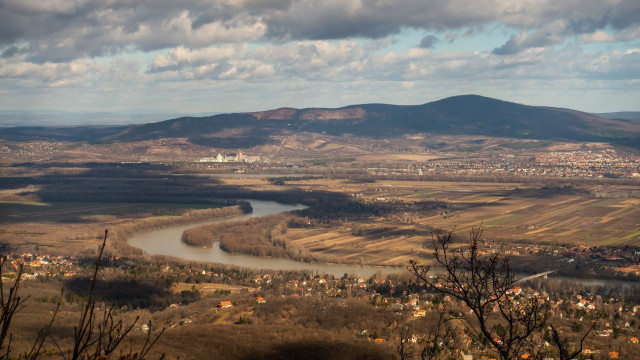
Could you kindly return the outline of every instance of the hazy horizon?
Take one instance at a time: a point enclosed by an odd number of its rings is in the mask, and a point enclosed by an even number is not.
[[[0,109],[0,127],[41,126],[68,126],[91,125],[130,125],[152,123],[187,116],[201,117],[221,114],[224,112],[201,112],[197,113],[159,112],[147,111],[140,109],[131,109],[111,112],[101,111],[92,112],[90,111],[69,111],[45,109],[23,110],[4,110]],[[604,117],[611,117],[615,114],[625,119],[640,119],[640,111],[635,111],[619,110],[621,111],[603,112],[595,112],[590,114],[592,114]],[[243,112],[266,111],[274,109],[247,110]],[[358,104],[348,104],[344,106],[357,105]],[[284,104],[282,107],[289,107]],[[579,109],[571,109],[580,111]]]

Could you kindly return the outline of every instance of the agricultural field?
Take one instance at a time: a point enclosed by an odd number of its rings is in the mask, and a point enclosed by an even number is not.
[[[283,237],[297,247],[303,247],[312,252],[354,262],[389,265],[403,264],[416,256],[427,257],[430,252],[430,232],[431,228],[447,230],[456,229],[457,233],[463,236],[473,228],[483,225],[485,238],[520,244],[609,246],[640,245],[640,199],[597,199],[590,195],[587,188],[577,191],[529,188],[522,188],[522,184],[428,182],[406,181],[377,181],[370,183],[356,184],[348,181],[316,179],[289,185],[311,190],[341,191],[367,203],[392,203],[401,204],[434,201],[446,204],[445,208],[435,214],[405,213],[382,217],[373,217],[355,222],[343,221],[335,226],[315,227],[290,229]]]
[[[547,194],[543,191],[531,190],[518,191],[498,190],[487,192],[481,190],[467,189],[470,191],[460,192],[450,195],[445,191],[431,195],[440,196],[454,208],[454,212],[443,216],[433,216],[420,219],[417,223],[450,230],[454,225],[459,232],[466,233],[473,227],[483,223],[487,237],[517,242],[596,246],[609,245],[640,245],[640,240],[637,233],[640,228],[640,199],[596,199],[584,194],[571,194],[559,193]]]

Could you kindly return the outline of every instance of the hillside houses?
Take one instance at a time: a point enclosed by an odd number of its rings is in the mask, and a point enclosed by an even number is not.
[[[11,268],[7,269],[3,269],[3,273],[7,275],[7,270],[14,271],[18,271],[20,265],[23,265],[23,278],[33,278],[37,276],[56,276],[69,277],[75,275],[74,269],[78,266],[79,260],[76,256],[54,256],[46,254],[38,254],[26,253],[16,254],[12,253],[7,255],[7,265]]]
[[[371,341],[382,339],[379,346],[395,346],[398,341],[398,329],[405,324],[416,327],[431,320],[445,309],[456,321],[472,315],[469,308],[455,299],[424,288],[402,276],[342,277],[338,278],[328,275],[288,272],[239,270],[228,268],[216,268],[211,265],[194,263],[190,264],[157,264],[157,272],[181,282],[192,284],[214,283],[254,288],[244,292],[202,294],[218,307],[214,312],[234,319],[252,309],[276,309],[285,305],[290,308],[309,306],[316,303],[319,308],[327,304],[338,304],[337,308],[347,308],[355,304],[366,314],[378,312],[389,315],[380,325],[376,334],[369,326]],[[588,289],[578,286],[574,289],[565,289],[556,292],[531,287],[531,283],[521,283],[512,288],[503,299],[513,304],[526,306],[533,300],[549,305],[556,324],[569,334],[573,334],[572,325],[586,329],[601,311],[605,311],[606,315],[601,321],[589,345],[589,351],[605,356],[612,352],[617,352],[620,358],[629,358],[624,347],[640,349],[638,328],[640,311],[640,306],[622,298],[622,292],[593,292],[594,288]],[[464,328],[452,345],[459,353],[472,354],[474,359],[482,359],[491,349],[472,329]],[[31,254],[18,257],[29,263],[38,260],[38,269],[48,267],[50,272],[57,273],[52,266],[63,266],[74,259],[69,259]],[[407,334],[409,343],[419,346],[425,341],[427,330],[416,330]],[[193,314],[184,314],[191,315],[196,323],[198,318]],[[495,315],[499,314],[499,309],[495,308]],[[575,249],[580,252],[589,248]]]

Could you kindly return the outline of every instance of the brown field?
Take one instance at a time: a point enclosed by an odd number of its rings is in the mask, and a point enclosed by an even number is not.
[[[485,236],[501,239],[532,242],[595,245],[640,245],[639,231],[640,227],[640,199],[614,199],[600,200],[578,195],[555,195],[547,197],[525,197],[494,193],[489,196],[471,190],[469,193],[461,193],[451,196],[442,195],[458,209],[452,216],[433,216],[419,219],[418,223],[446,229],[456,227],[458,231],[466,233],[473,227],[483,223],[486,229]]]
[[[431,251],[422,248],[429,241],[428,230],[413,235],[409,230],[435,228],[447,230],[454,229],[464,237],[472,228],[484,224],[486,238],[521,243],[531,243],[599,246],[604,245],[640,245],[640,199],[595,199],[586,195],[546,194],[534,189],[525,190],[521,193],[514,191],[521,184],[427,182],[407,181],[377,181],[373,183],[356,184],[338,180],[315,179],[296,183],[295,187],[339,191],[355,195],[363,201],[387,202],[443,201],[451,205],[444,212],[433,215],[409,214],[392,217],[374,217],[356,222],[342,222],[339,226],[316,228],[290,229],[284,237],[296,247],[302,247],[314,253],[354,262],[388,265],[402,264],[417,256],[428,256]],[[361,236],[353,235],[353,229],[364,228],[375,235]]]
[[[334,259],[341,259],[348,262],[367,263],[378,265],[393,265],[404,264],[418,255],[426,256],[432,251],[425,251],[420,247],[425,240],[425,236],[409,236],[385,235],[385,229],[388,233],[398,230],[411,228],[407,226],[393,226],[390,231],[388,224],[383,222],[377,223],[373,222],[367,225],[368,230],[379,229],[383,231],[373,236],[356,236],[351,234],[351,227],[330,230],[322,229],[315,230],[297,229],[289,230],[285,238],[297,247],[303,247],[314,253],[322,254]],[[348,224],[354,226],[357,224]]]

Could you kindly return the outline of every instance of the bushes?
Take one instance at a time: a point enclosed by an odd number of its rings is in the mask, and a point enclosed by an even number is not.
[[[194,285],[191,290],[184,290],[180,292],[180,293],[182,300],[182,304],[184,305],[200,300],[201,296],[201,294],[199,290]]]
[[[181,241],[186,244],[190,246],[206,248],[212,247],[215,240],[211,233],[206,230],[207,226],[203,226],[192,229],[185,230],[181,237]]]

